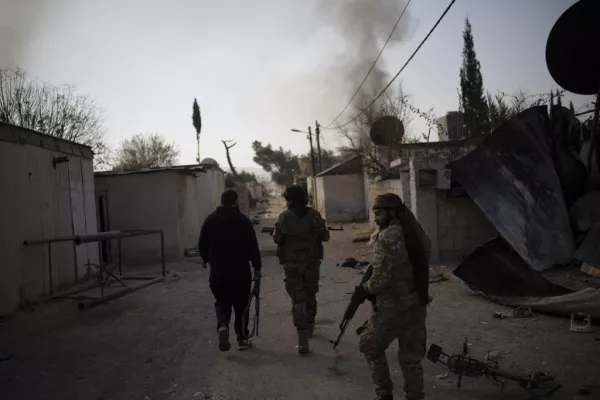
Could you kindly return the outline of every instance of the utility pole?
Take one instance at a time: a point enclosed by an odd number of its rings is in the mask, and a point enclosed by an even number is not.
[[[313,201],[314,201],[313,205],[317,208],[317,190],[316,185],[317,187],[316,176],[316,166],[314,152],[311,127],[309,125],[308,130],[308,135],[310,146],[310,150],[312,170],[312,177],[313,185],[312,183]]]
[[[311,128],[309,125],[308,130],[308,135],[310,146],[311,163],[312,167],[312,172],[313,178],[315,178],[316,172],[316,165],[314,151]]]
[[[317,147],[318,157],[319,167],[319,171],[320,173],[323,169],[322,160],[322,155],[320,145],[320,127],[318,121],[314,121],[316,122],[316,137]]]

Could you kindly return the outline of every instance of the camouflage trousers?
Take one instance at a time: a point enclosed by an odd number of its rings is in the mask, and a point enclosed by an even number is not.
[[[314,263],[289,263],[284,266],[285,274],[285,287],[287,292],[291,299],[293,308],[293,322],[296,329],[306,329],[309,323],[314,323],[317,312],[317,304],[316,295],[319,289],[318,281],[319,283],[320,266],[318,262]]]
[[[423,371],[421,363],[424,357],[426,349],[426,328],[425,323],[427,310],[426,306],[414,306],[404,311],[392,313],[388,312],[374,312],[368,321],[356,331],[360,336],[359,349],[366,357],[376,389],[376,393],[379,397],[393,394],[393,386],[385,353],[391,342],[397,339],[399,345],[398,358],[404,379],[404,390],[407,400],[423,400]]]

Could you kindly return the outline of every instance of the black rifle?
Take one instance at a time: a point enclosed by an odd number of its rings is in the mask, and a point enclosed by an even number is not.
[[[273,235],[275,230],[275,227],[273,226],[263,226],[261,229],[261,233],[267,233],[271,235]],[[343,226],[338,228],[328,227],[326,228],[330,231],[344,231]]]
[[[342,322],[339,324],[340,332],[335,342],[333,342],[333,348],[335,349],[339,344],[347,328],[349,323],[354,316],[358,308],[367,298],[362,298],[356,299],[354,293],[353,296],[344,313]],[[369,280],[372,274],[372,266],[373,265],[369,264],[359,284],[362,285]]]
[[[260,306],[260,296],[259,298],[260,290],[260,281],[254,280],[254,286],[250,293],[247,305],[243,315],[244,321],[243,327],[245,326],[246,320],[249,316],[249,311],[251,306],[252,298],[255,297],[255,313],[252,330],[249,333],[248,339],[255,336],[259,336],[259,328]]]
[[[319,241],[318,244],[318,256],[320,260],[322,260],[324,256],[324,250],[323,243]],[[269,227],[265,226],[261,228],[261,233],[267,233],[271,235],[271,237],[274,233],[275,229],[275,227]],[[283,243],[280,243],[277,248],[277,252],[276,256],[280,259],[280,263],[283,264],[285,260],[283,260],[279,257],[280,251],[280,249],[283,245]],[[338,228],[328,227],[326,228],[330,231],[344,231],[343,227]]]

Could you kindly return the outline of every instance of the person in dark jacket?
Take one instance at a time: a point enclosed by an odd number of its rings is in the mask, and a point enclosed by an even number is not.
[[[215,305],[220,351],[226,351],[230,350],[229,335],[229,324],[231,319],[232,307],[235,315],[234,327],[240,351],[249,348],[248,337],[249,333],[248,328],[249,313],[246,309],[251,289],[252,277],[250,266],[250,262],[254,270],[254,280],[260,281],[261,275],[261,256],[255,231],[251,221],[239,210],[237,193],[232,190],[226,190],[221,197],[221,206],[214,212],[207,217],[202,227],[198,245],[201,258],[210,265],[210,287],[215,299]]]

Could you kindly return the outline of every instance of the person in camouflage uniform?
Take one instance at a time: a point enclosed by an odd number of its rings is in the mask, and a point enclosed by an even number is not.
[[[425,233],[411,212],[404,205],[397,195],[389,193],[377,197],[373,206],[376,222],[380,230],[374,237],[374,248],[373,273],[370,279],[356,289],[365,299],[370,299],[373,305],[373,315],[356,331],[360,335],[359,349],[366,357],[376,388],[376,399],[387,400],[393,399],[393,387],[385,353],[391,342],[397,339],[399,343],[398,358],[404,378],[404,389],[407,400],[419,400],[424,398],[423,389],[423,373],[421,362],[424,357],[426,345],[426,307],[431,299],[428,293],[430,243]]]
[[[293,322],[298,334],[298,350],[301,355],[309,352],[308,338],[312,336],[317,309],[316,295],[319,289],[320,261],[322,257],[322,242],[329,241],[329,233],[324,221],[319,212],[307,206],[307,195],[302,187],[295,185],[287,188],[284,195],[288,205],[288,209],[279,215],[274,232],[274,240],[278,247],[278,255],[285,272],[285,288],[292,301],[293,309]]]

